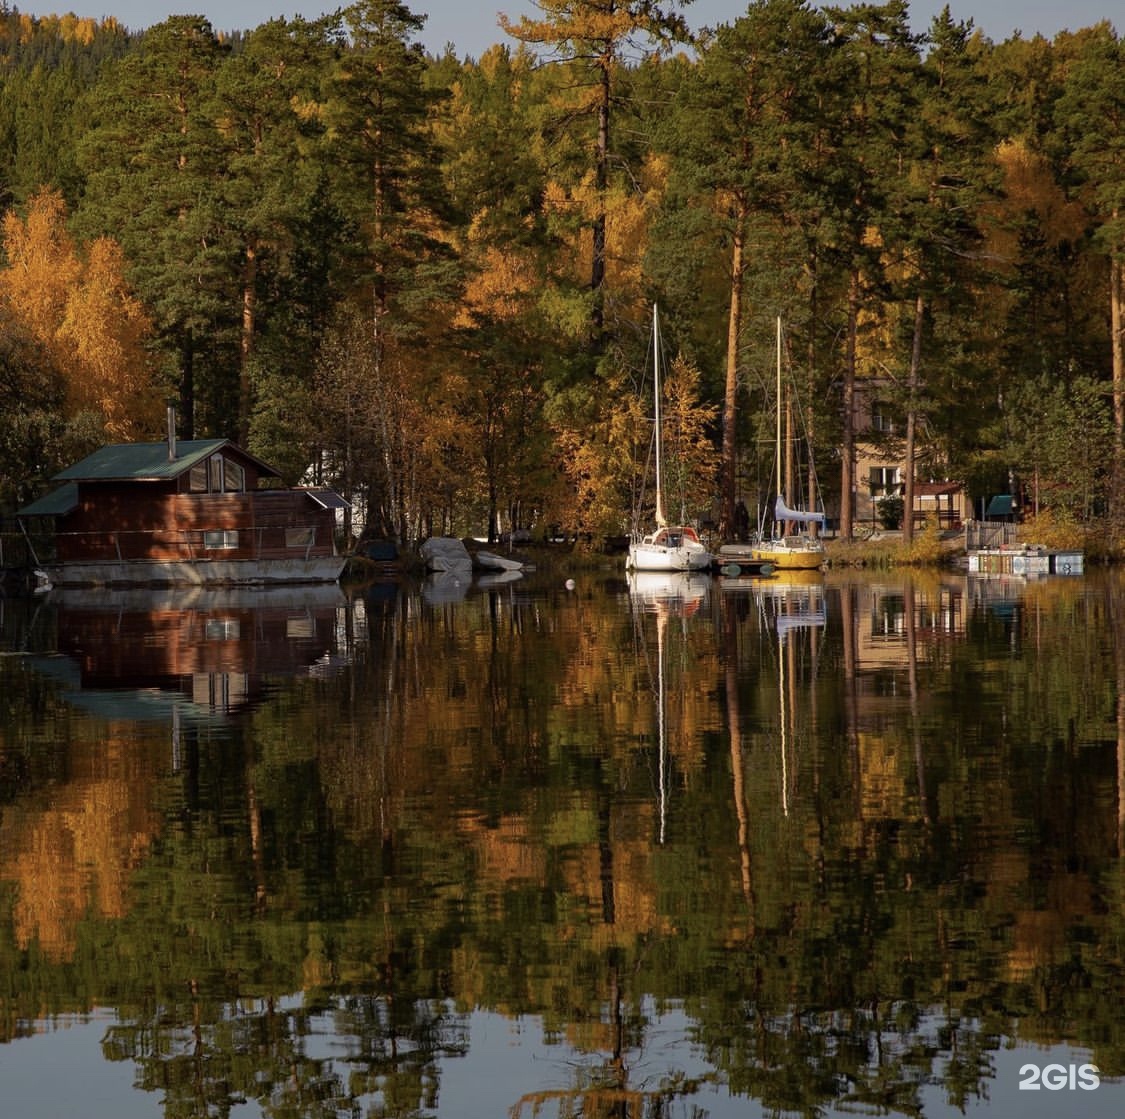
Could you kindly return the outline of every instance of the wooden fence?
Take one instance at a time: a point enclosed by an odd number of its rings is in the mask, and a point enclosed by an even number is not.
[[[967,521],[964,526],[966,551],[971,552],[986,549],[997,549],[1016,543],[1018,526],[1014,523],[993,521]]]

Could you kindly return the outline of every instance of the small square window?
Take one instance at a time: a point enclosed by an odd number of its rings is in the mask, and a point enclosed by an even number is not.
[[[310,639],[315,637],[315,629],[312,618],[308,616],[295,616],[286,619],[286,638],[291,639]]]
[[[208,549],[233,549],[238,547],[238,539],[239,535],[237,530],[206,530],[203,535],[203,546]]]

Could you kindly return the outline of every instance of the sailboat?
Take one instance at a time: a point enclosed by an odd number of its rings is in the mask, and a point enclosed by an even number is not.
[[[784,533],[784,527],[789,524],[811,525],[818,524],[823,528],[825,521],[825,513],[799,510],[790,507],[786,501],[783,474],[782,392],[782,330],[780,316],[777,321],[776,462],[776,495],[774,509],[775,537],[756,544],[752,550],[753,559],[783,570],[812,570],[820,568],[825,561],[824,541],[806,531],[799,533]]]
[[[627,571],[702,571],[710,568],[713,558],[701,541],[695,528],[686,524],[669,524],[665,515],[663,500],[663,446],[661,404],[661,349],[657,306],[653,305],[655,484],[655,529],[642,537],[635,533],[629,544],[626,562]]]

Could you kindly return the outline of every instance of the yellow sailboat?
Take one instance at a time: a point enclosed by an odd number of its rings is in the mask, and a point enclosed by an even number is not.
[[[794,533],[785,530],[792,525],[825,525],[825,513],[798,510],[790,507],[786,501],[783,477],[782,388],[782,330],[780,316],[777,321],[776,460],[777,487],[774,509],[775,535],[754,545],[751,552],[754,560],[769,564],[778,570],[817,570],[826,562],[823,540],[808,530]]]

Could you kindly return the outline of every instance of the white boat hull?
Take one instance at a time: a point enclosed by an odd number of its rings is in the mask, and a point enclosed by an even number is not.
[[[712,564],[713,557],[700,541],[694,529],[689,526],[665,526],[652,533],[630,543],[626,564],[627,570],[661,572],[688,572],[709,570]]]
[[[703,549],[683,547],[671,547],[638,543],[630,546],[627,567],[631,570],[657,572],[680,572],[703,571],[710,569],[712,559],[710,553]]]
[[[522,572],[525,566],[523,561],[503,556],[493,552],[480,550],[476,553],[475,562],[478,567],[488,570],[511,572]]]

